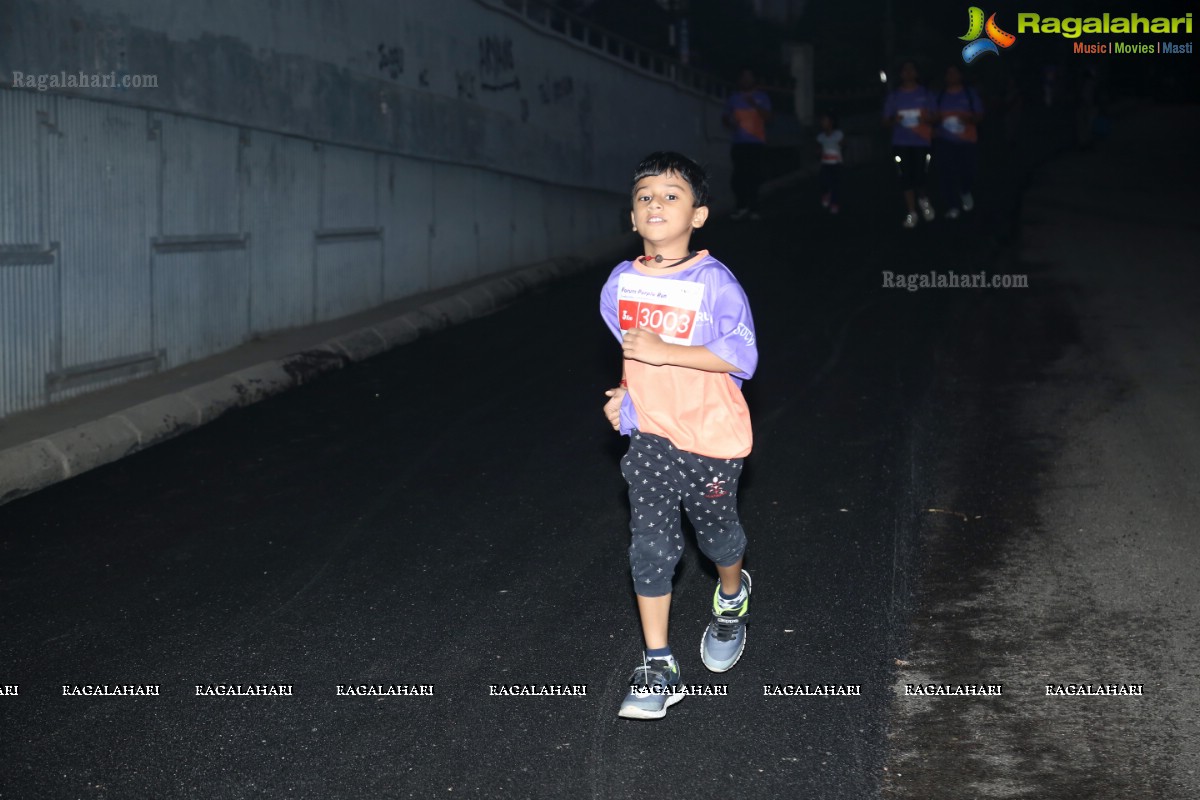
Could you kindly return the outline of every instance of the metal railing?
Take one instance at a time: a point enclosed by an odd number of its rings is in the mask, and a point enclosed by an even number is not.
[[[556,6],[546,0],[476,0],[483,6],[508,14],[521,20],[531,27],[564,40],[633,69],[643,74],[676,84],[690,91],[722,99],[730,92],[731,84],[704,71],[693,68],[676,59],[637,44],[574,14]]]

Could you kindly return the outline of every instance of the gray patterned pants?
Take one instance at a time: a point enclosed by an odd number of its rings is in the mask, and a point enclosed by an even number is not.
[[[681,504],[697,533],[697,542],[702,552],[718,566],[732,566],[742,557],[746,546],[746,537],[737,513],[737,486],[745,459],[721,459],[705,457],[676,448],[665,438],[635,430],[631,433],[629,450],[622,460],[622,472],[629,485],[631,544],[628,552],[635,591],[639,596],[656,597],[670,593],[673,574],[683,552],[680,511]]]

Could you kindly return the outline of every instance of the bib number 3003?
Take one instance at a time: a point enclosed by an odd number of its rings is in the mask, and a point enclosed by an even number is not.
[[[619,326],[622,331],[639,328],[653,332],[668,343],[690,345],[695,332],[697,317],[704,295],[704,285],[697,282],[653,277],[624,272],[618,281],[617,302]]]
[[[622,330],[637,328],[647,329],[659,335],[674,338],[688,338],[696,312],[671,306],[645,303],[633,301],[622,301],[619,308],[620,314],[620,326]]]

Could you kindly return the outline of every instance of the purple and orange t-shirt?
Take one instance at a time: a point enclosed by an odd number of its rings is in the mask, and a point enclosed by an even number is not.
[[[928,121],[922,121],[920,112],[924,111],[927,117],[932,117],[934,112],[934,101],[930,92],[923,85],[907,90],[898,88],[887,95],[882,116],[886,119],[899,116],[892,130],[892,144],[896,146],[907,146],[928,147],[931,142],[932,128]]]
[[[939,137],[949,141],[974,143],[978,141],[977,125],[974,118],[983,115],[983,102],[973,88],[965,87],[957,91],[944,91],[937,99],[937,107],[941,120],[936,132]]]
[[[735,143],[764,144],[766,140],[766,125],[762,111],[769,111],[771,107],[769,96],[761,90],[753,90],[749,92],[736,91],[726,99],[725,114],[734,123],[731,140]]]
[[[740,388],[743,381],[753,375],[758,358],[754,324],[744,291],[728,268],[703,250],[697,263],[682,272],[656,276],[650,269],[641,270],[631,261],[622,262],[612,271],[602,290],[600,306],[603,320],[620,342],[626,329],[645,328],[674,344],[702,345],[739,370],[734,373],[717,373],[669,365],[653,366],[632,360],[624,361],[628,390],[621,407],[620,432],[627,435],[635,429],[662,436],[687,452],[717,458],[740,458],[750,453],[753,439],[749,411]]]

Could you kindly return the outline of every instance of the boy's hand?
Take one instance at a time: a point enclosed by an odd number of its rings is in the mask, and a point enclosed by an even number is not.
[[[606,417],[612,426],[614,430],[620,431],[620,411],[624,396],[627,392],[627,388],[622,387],[606,390],[605,394],[611,399],[605,403],[603,410]]]
[[[625,358],[631,359],[655,366],[661,366],[667,362],[670,344],[666,343],[656,334],[646,329],[637,328],[626,331],[624,335],[622,345]]]

